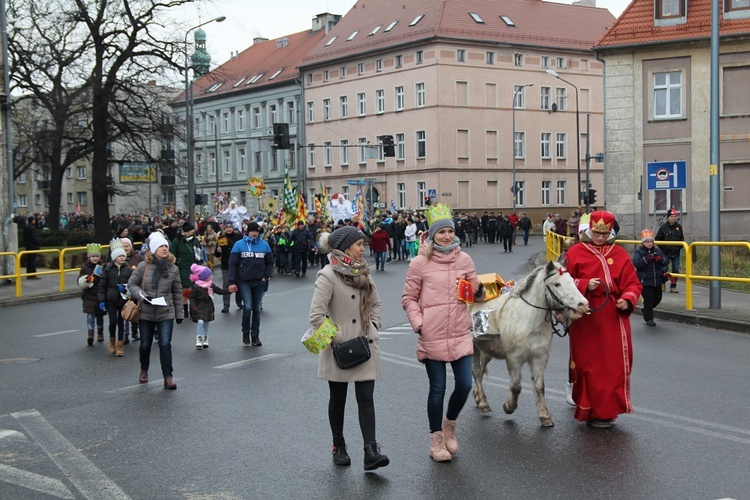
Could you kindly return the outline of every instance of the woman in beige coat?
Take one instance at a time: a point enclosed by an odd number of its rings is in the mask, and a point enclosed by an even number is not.
[[[367,336],[372,357],[362,364],[347,370],[339,368],[330,348],[320,353],[318,377],[328,381],[330,394],[328,407],[329,421],[333,437],[333,462],[337,465],[351,465],[351,460],[347,452],[343,434],[345,406],[349,382],[354,382],[359,412],[359,420],[364,442],[364,470],[372,470],[388,465],[390,459],[381,453],[376,439],[373,395],[375,382],[380,373],[378,328],[381,320],[381,303],[364,257],[364,234],[355,227],[344,226],[331,233],[320,234],[320,247],[329,253],[330,264],[317,273],[314,292],[309,315],[310,324],[315,328],[320,327],[327,315],[340,329],[333,341],[333,346],[360,336]]]

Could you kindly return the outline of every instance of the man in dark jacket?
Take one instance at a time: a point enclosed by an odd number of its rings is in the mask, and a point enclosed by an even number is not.
[[[498,222],[495,216],[495,212],[490,212],[487,222],[487,226],[486,233],[488,239],[488,243],[494,244],[498,225]]]
[[[488,234],[489,228],[488,230],[489,215],[487,211],[486,210],[481,218],[481,224],[483,240],[486,244],[488,240]]]
[[[314,244],[314,237],[310,231],[306,226],[304,221],[298,221],[296,229],[293,230],[290,237],[292,246],[293,264],[294,272],[296,277],[305,276],[307,267],[308,257],[308,253]]]
[[[23,231],[23,237],[25,250],[39,250],[41,247],[36,225],[36,219],[34,215],[31,215],[28,219]],[[38,254],[35,253],[31,254],[26,254],[26,271],[29,275],[37,272],[37,258]],[[27,276],[27,279],[41,279],[41,276]]]
[[[533,225],[531,220],[524,211],[521,218],[518,223],[518,227],[521,229],[523,238],[524,245],[528,244],[529,235]]]
[[[268,242],[260,238],[260,225],[255,222],[249,222],[247,231],[247,235],[233,246],[229,260],[229,291],[241,294],[243,303],[242,328],[243,343],[247,345],[251,343],[251,337],[253,346],[262,346],[259,336],[261,305],[264,292],[273,273],[274,259]],[[304,261],[306,257],[306,250],[302,257]]]
[[[223,233],[218,236],[217,243],[217,252],[220,256],[221,260],[222,280],[222,288],[226,290],[229,285],[229,265],[230,255],[233,247],[236,242],[242,239],[242,235],[236,231],[234,227],[231,223],[227,223]],[[229,293],[222,296],[223,304],[222,313],[229,313],[230,297]],[[242,299],[239,293],[235,295],[235,301],[238,308],[242,310]]]
[[[655,237],[655,241],[668,241],[673,242],[685,240],[682,226],[678,222],[678,212],[672,207],[668,212],[668,219],[659,229]],[[680,260],[681,245],[661,245],[659,247],[666,256],[671,265],[671,273],[678,273]],[[679,293],[676,289],[676,280],[670,284],[670,293]]]

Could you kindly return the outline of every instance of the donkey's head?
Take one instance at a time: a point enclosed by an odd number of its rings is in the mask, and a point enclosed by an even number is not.
[[[549,302],[557,309],[563,309],[556,313],[556,318],[560,321],[570,325],[573,321],[578,319],[589,310],[589,304],[587,300],[578,290],[573,279],[564,267],[557,262],[549,261],[544,268],[543,274],[545,287]]]

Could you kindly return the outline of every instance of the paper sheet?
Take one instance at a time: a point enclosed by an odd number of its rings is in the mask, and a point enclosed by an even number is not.
[[[167,306],[167,303],[164,297],[156,297],[156,298],[149,300],[147,300],[147,302],[154,306]]]

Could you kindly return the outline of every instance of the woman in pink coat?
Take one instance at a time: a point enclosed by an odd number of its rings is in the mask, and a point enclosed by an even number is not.
[[[422,234],[419,255],[410,263],[402,296],[402,305],[413,329],[418,335],[417,355],[420,362],[425,364],[430,384],[427,409],[430,428],[430,457],[436,461],[449,461],[458,448],[455,436],[456,420],[467,399],[472,386],[472,368],[473,340],[470,332],[472,321],[464,301],[458,299],[459,285],[461,281],[460,290],[469,294],[461,294],[467,300],[475,290],[478,297],[483,296],[483,289],[477,278],[474,263],[469,255],[461,251],[459,238],[455,236],[455,230],[449,207],[440,204],[430,208],[428,213],[429,231]],[[455,379],[455,388],[449,400],[447,412],[443,417],[443,408],[446,386],[446,363],[451,364]]]

